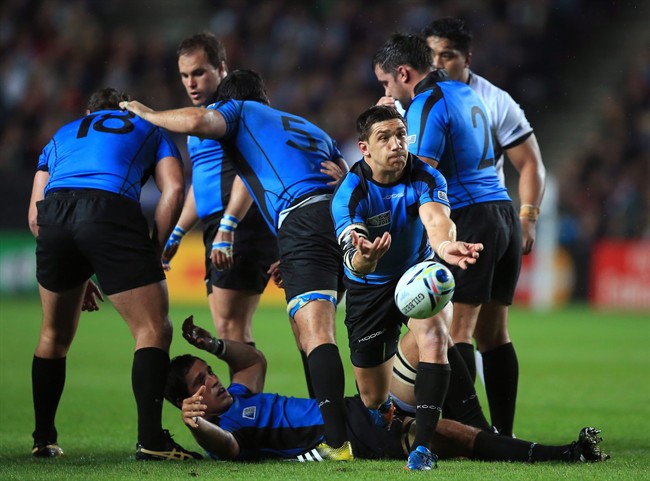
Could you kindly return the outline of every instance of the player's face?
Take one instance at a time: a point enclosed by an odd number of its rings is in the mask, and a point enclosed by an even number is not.
[[[226,76],[226,68],[224,64],[216,67],[211,64],[206,53],[203,48],[198,48],[194,50],[179,56],[178,61],[178,66],[181,79],[186,91],[192,102],[196,106],[206,105],[210,102],[218,87],[221,81]]]
[[[202,402],[207,405],[205,417],[209,419],[211,417],[216,416],[228,409],[233,404],[233,398],[207,364],[200,360],[196,360],[186,375],[186,381],[189,393],[194,394],[202,385],[206,386]]]
[[[433,50],[434,64],[436,68],[443,68],[447,70],[450,78],[454,80],[466,81],[466,70],[469,66],[470,58],[459,50],[454,48],[449,39],[443,37],[431,36],[427,38],[428,46]]]
[[[359,146],[366,161],[370,166],[373,172],[373,178],[378,181],[384,183],[395,180],[396,176],[400,176],[406,164],[408,153],[407,132],[406,127],[402,120],[398,119],[391,119],[385,121],[379,122],[373,125],[368,141],[360,141]]]
[[[401,81],[402,77],[399,72],[385,72],[379,65],[375,65],[375,74],[379,82],[384,89],[385,95],[392,97],[400,102],[403,108],[407,108],[411,102],[411,93],[405,84]]]

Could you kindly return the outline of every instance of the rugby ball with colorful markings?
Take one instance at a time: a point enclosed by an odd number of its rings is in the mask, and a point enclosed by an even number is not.
[[[403,314],[411,318],[422,319],[432,317],[441,311],[452,298],[455,287],[455,280],[448,268],[441,264],[433,261],[424,261],[413,266],[402,275],[396,287],[394,297],[396,305]]]

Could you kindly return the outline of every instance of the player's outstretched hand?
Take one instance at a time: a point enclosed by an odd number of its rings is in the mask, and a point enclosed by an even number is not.
[[[207,386],[202,385],[192,396],[183,400],[181,408],[183,421],[189,428],[195,429],[199,427],[198,422],[198,418],[203,417],[208,406],[202,403],[203,398],[202,396]]]
[[[379,106],[383,105],[384,106],[395,107],[395,100],[393,97],[389,96],[383,96],[377,101],[376,105]]]
[[[145,114],[149,112],[153,112],[152,109],[137,101],[133,100],[134,101],[123,101],[119,103],[119,107],[124,110],[127,110],[141,117]]]
[[[104,300],[103,296],[97,285],[91,280],[88,280],[82,303],[82,311],[90,312],[99,310],[99,305],[97,301],[99,300],[103,302]]]
[[[484,247],[482,243],[470,243],[459,241],[455,241],[446,245],[443,252],[438,254],[442,259],[449,264],[456,265],[465,271],[469,265],[476,263],[479,256],[479,252],[483,251]]]
[[[213,337],[208,331],[194,324],[192,315],[183,321],[182,330],[182,336],[191,344],[200,349],[207,350],[211,344]]]

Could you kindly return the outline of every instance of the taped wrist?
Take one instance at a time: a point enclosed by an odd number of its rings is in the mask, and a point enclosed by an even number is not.
[[[169,243],[180,242],[181,240],[187,232],[182,228],[180,226],[176,225],[173,230],[169,237],[168,242]]]
[[[524,218],[535,222],[538,218],[540,213],[540,209],[531,204],[523,204],[520,208],[520,212],[519,214],[520,218]]]
[[[240,223],[240,219],[232,215],[224,214],[220,221],[219,228],[220,231],[234,232]]]
[[[206,346],[206,350],[219,358],[223,357],[226,351],[226,347],[225,342],[221,339],[213,337],[212,338]]]
[[[358,236],[365,239],[369,239],[369,233],[365,225],[361,224],[352,224],[345,229],[341,234],[338,239],[339,244],[342,250],[344,264],[355,276],[364,276],[360,272],[356,270],[353,264],[353,258],[357,250],[353,245],[351,232],[356,232]]]

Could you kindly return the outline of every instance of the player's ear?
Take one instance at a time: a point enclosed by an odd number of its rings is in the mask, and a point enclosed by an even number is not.
[[[410,77],[410,73],[407,67],[403,65],[401,65],[397,67],[397,78],[403,82],[406,83],[408,82]]]
[[[465,67],[469,67],[468,68],[471,66],[472,52],[469,52],[465,57]]]
[[[364,141],[360,140],[359,142],[358,140],[358,145],[361,152],[364,157],[370,157],[370,153],[368,147],[367,141]]]

